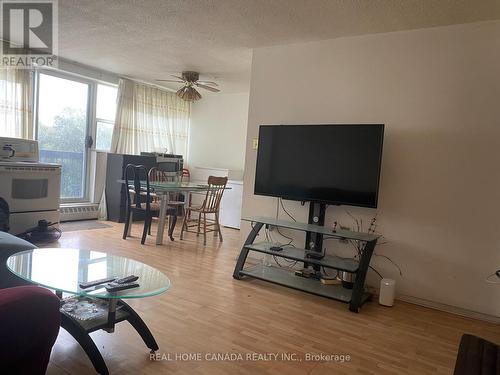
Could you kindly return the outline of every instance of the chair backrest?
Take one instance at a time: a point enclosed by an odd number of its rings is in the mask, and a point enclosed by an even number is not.
[[[178,176],[176,175],[172,175],[172,172],[165,172],[161,170],[160,170],[156,167],[154,167],[149,170],[149,178],[150,182],[175,182],[179,180]]]
[[[181,182],[190,182],[190,173],[189,169],[185,168],[183,168],[181,178]]]
[[[127,190],[127,204],[130,208],[133,204],[137,208],[141,208],[141,203],[144,203],[143,197],[145,196],[146,210],[150,210],[151,197],[150,193],[151,193],[148,169],[144,165],[140,165],[128,164],[125,170],[125,179]],[[146,180],[146,190],[141,185],[141,178]],[[134,196],[133,201],[131,193]]]
[[[204,212],[218,212],[219,210],[220,204],[228,179],[227,177],[221,177],[209,176],[208,181],[208,185],[209,187],[204,201],[202,207]]]

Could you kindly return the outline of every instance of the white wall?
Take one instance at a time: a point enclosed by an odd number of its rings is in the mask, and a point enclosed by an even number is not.
[[[198,166],[224,168],[242,172],[244,168],[245,152],[245,142],[247,129],[249,93],[226,94],[220,93],[215,95],[207,95],[193,104],[190,131],[190,140],[188,160],[189,165]]]
[[[256,49],[253,56],[246,155],[243,215],[275,215],[276,199],[253,195],[256,153],[251,147],[252,139],[258,137],[258,124],[386,123],[378,215],[379,228],[390,243],[377,251],[393,258],[403,268],[404,278],[400,278],[394,268],[382,258],[374,258],[373,265],[386,276],[397,279],[399,293],[500,317],[500,287],[484,283],[484,278],[500,265],[500,21],[346,38],[320,42]],[[374,214],[374,210],[344,207],[330,207],[327,212],[329,225],[336,219],[346,222],[345,209],[366,220]],[[302,221],[307,221],[307,209],[296,202],[287,202],[288,208]],[[341,251],[333,241],[329,241],[329,250]],[[369,283],[374,284],[378,281],[372,273]]]

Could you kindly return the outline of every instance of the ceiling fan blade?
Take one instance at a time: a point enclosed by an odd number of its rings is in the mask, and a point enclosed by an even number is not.
[[[197,82],[194,84],[198,87],[205,89],[209,91],[216,92],[220,92],[220,90],[203,84],[200,84]]]
[[[184,83],[184,81],[177,80],[161,79],[156,79],[156,81],[161,82],[169,82],[180,83]]]
[[[180,80],[184,81],[186,80],[182,77],[181,77],[174,75],[171,74],[171,76]]]
[[[219,85],[215,82],[211,81],[206,81],[201,80],[197,81],[197,83],[207,85],[213,86],[217,86]]]

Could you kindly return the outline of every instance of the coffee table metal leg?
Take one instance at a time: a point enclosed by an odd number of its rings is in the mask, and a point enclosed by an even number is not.
[[[127,304],[120,299],[120,304],[124,310],[128,312],[128,316],[126,320],[130,323],[139,334],[148,348],[153,352],[158,350],[159,347],[153,336],[151,332],[147,326],[137,313]]]
[[[62,313],[61,316],[61,327],[65,329],[71,336],[73,336],[83,349],[91,361],[96,371],[97,372],[102,375],[109,375],[109,372],[102,356],[95,344],[87,332],[83,328],[81,325],[74,321],[69,317]]]
[[[108,299],[108,310],[107,323],[107,327],[106,327],[102,329],[109,333],[113,333],[115,329],[115,326],[117,299]]]

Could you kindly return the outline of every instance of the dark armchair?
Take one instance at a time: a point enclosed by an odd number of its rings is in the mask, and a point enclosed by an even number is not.
[[[45,373],[49,360],[52,347],[58,335],[60,323],[59,298],[49,290],[35,286],[21,286],[0,290],[0,365],[2,373],[9,374],[41,375]]]
[[[8,257],[20,251],[30,250],[37,247],[30,243],[4,232],[0,232],[0,372],[7,374],[21,374],[32,375],[45,374],[52,347],[57,337],[59,330],[61,315],[59,311],[59,298],[52,292],[46,289],[35,286],[11,273],[8,269],[6,264]]]

